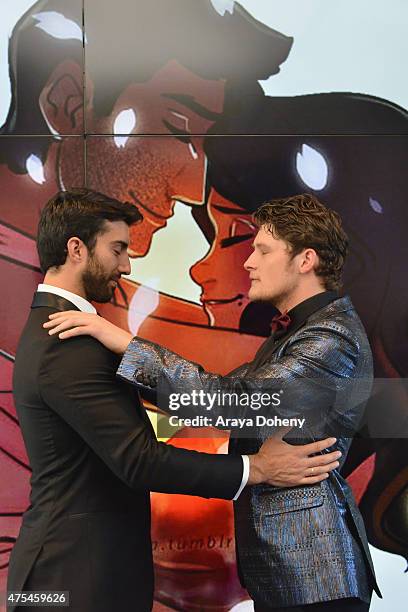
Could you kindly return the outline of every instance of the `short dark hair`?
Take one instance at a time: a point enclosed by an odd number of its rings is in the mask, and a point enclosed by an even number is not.
[[[341,287],[341,276],[348,248],[348,238],[342,226],[342,222],[338,213],[324,206],[314,195],[302,194],[286,198],[272,200],[262,205],[254,214],[254,220],[257,226],[266,228],[276,238],[283,239],[289,246],[293,257],[300,253],[303,249],[314,248],[319,258],[319,264],[315,271],[316,275],[322,277],[324,287],[328,290],[335,290]]]
[[[105,221],[123,221],[129,226],[142,220],[142,215],[133,203],[122,202],[98,192],[84,188],[79,188],[68,191],[61,191],[49,200],[43,209],[40,218],[37,236],[37,246],[42,272],[46,273],[49,268],[61,266],[65,263],[67,254],[67,241],[74,236],[80,238],[92,253],[98,236],[105,231]]]

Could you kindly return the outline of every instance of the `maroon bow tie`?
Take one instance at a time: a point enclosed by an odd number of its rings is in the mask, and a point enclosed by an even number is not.
[[[272,333],[276,333],[277,331],[282,330],[286,331],[289,326],[291,322],[291,319],[287,313],[287,310],[283,313],[278,315],[276,315],[272,318],[271,325]]]

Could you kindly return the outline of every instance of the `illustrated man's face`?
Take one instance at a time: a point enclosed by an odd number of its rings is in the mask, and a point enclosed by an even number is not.
[[[206,160],[203,150],[204,136],[222,110],[224,89],[224,82],[202,79],[173,61],[160,70],[147,82],[130,84],[118,97],[109,116],[97,117],[91,106],[87,118],[87,131],[94,134],[117,134],[113,136],[87,136],[87,186],[120,200],[134,202],[142,212],[145,220],[131,229],[130,251],[133,256],[142,256],[147,253],[154,232],[166,225],[167,220],[173,213],[174,202],[178,200],[190,205],[200,205],[204,203]],[[77,164],[79,143],[72,139],[65,139],[61,145],[59,175],[61,186],[77,184],[79,180]]]
[[[249,278],[251,283],[248,296],[251,301],[263,301],[270,302],[278,308],[283,303],[292,295],[298,286],[300,276],[298,270],[299,255],[293,258],[289,246],[284,240],[276,238],[263,225],[259,230],[253,243],[253,251],[244,264],[245,269],[249,274]]]
[[[213,191],[210,195],[208,206],[208,212],[215,230],[215,236],[210,248],[205,257],[194,265],[190,270],[191,278],[202,287],[201,301],[212,326],[238,329],[241,315],[249,300],[247,296],[250,285],[248,275],[243,266],[251,251],[251,245],[256,233],[256,228],[253,223],[252,216],[239,206],[223,198]]]
[[[82,276],[82,281],[86,297],[89,301],[93,301],[103,303],[110,301],[117,286],[122,274],[130,274],[130,263],[127,250],[129,242],[129,229],[126,223],[122,221],[117,221],[113,222],[105,221],[104,231],[97,236],[95,247],[88,254],[88,258],[86,266]]]

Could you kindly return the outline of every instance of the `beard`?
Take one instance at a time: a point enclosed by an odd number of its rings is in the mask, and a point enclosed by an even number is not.
[[[296,284],[294,282],[293,284],[277,290],[271,291],[260,289],[256,292],[249,292],[249,298],[250,302],[257,303],[267,303],[271,304],[281,312],[282,305],[288,302],[293,294],[293,293],[296,288]]]
[[[110,284],[110,281],[117,280],[117,275],[112,277],[112,273],[107,273],[95,255],[91,255],[87,268],[84,272],[82,278],[83,285],[87,300],[101,303],[105,303],[110,301],[116,288]]]
[[[297,276],[293,274],[293,260],[290,260],[281,272],[281,281],[277,284],[271,287],[266,287],[262,285],[261,281],[257,281],[249,290],[248,295],[250,302],[269,303],[279,310],[282,308],[282,304],[286,304],[291,298],[296,290],[297,290],[299,281]]]

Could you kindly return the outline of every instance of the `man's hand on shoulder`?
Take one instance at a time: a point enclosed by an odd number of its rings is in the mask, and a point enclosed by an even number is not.
[[[322,454],[316,454],[332,446],[336,442],[336,438],[331,438],[301,446],[292,445],[285,442],[282,437],[289,431],[287,429],[278,436],[266,440],[257,454],[249,455],[250,465],[250,471],[248,485],[264,483],[279,487],[292,487],[302,485],[310,485],[318,483],[328,478],[329,472],[339,467],[340,450]]]
[[[113,352],[120,355],[124,353],[129,343],[133,337],[131,333],[115,325],[102,317],[95,314],[76,311],[64,311],[54,313],[49,316],[49,320],[42,325],[50,335],[58,334],[59,339],[62,340],[83,335],[91,335]]]

